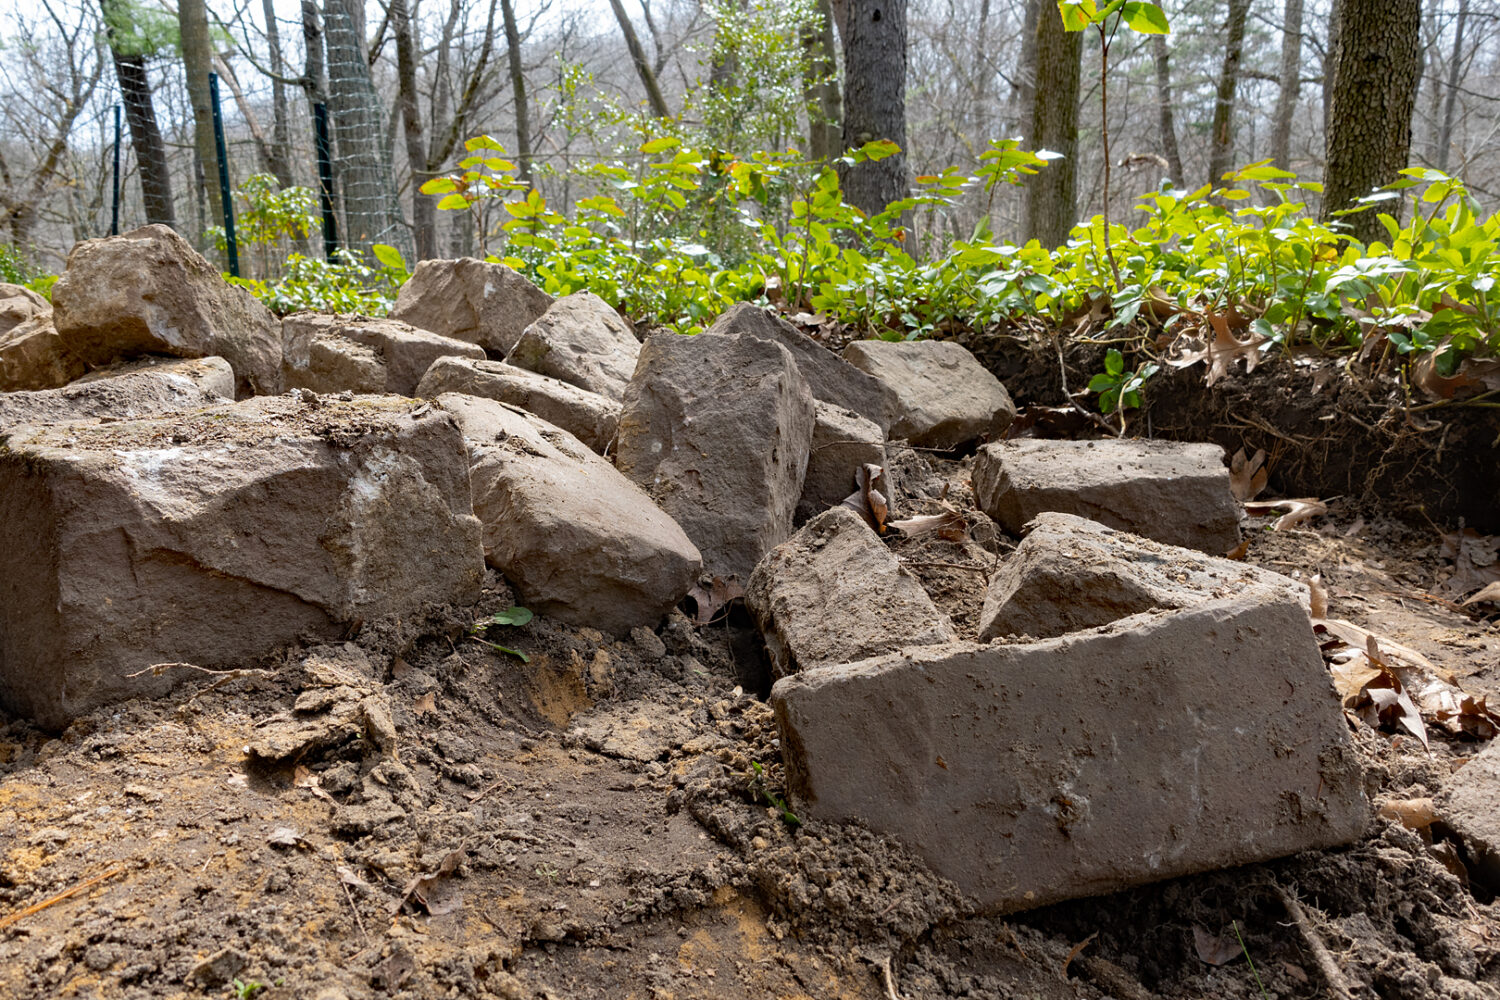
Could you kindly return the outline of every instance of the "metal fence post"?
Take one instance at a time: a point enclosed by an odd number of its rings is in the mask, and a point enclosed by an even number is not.
[[[227,157],[227,153],[219,99],[218,76],[215,72],[209,72],[209,82],[219,181],[221,192],[229,273],[236,278],[240,276],[234,218],[234,212]]]
[[[114,106],[114,133],[113,156],[112,193],[112,217],[110,232],[111,237],[119,235],[120,207],[121,120],[122,108],[117,102]]]
[[[319,101],[313,105],[315,124],[316,158],[320,188],[320,201],[325,257],[333,262],[338,250],[336,223],[333,207],[333,177],[330,148],[327,105]]]

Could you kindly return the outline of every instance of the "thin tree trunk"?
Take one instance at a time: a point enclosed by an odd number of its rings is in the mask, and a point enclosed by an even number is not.
[[[803,26],[801,39],[803,48],[804,94],[809,116],[809,150],[812,159],[825,162],[841,154],[842,102],[837,72],[836,40],[831,0],[817,0],[816,18]]]
[[[1411,122],[1420,74],[1421,0],[1337,0],[1334,15],[1339,33],[1324,180],[1324,217],[1350,206],[1376,188],[1395,181],[1408,162],[1412,135]],[[1365,244],[1385,237],[1385,231],[1374,211],[1365,211],[1344,218],[1355,237]],[[1385,206],[1391,214],[1399,214],[1399,201]]]
[[[1290,169],[1290,144],[1293,120],[1300,94],[1300,82],[1302,39],[1303,0],[1285,0],[1284,10],[1282,47],[1279,71],[1279,93],[1274,113],[1271,152],[1273,165],[1283,170]]]
[[[532,166],[533,153],[531,137],[530,108],[525,79],[520,34],[512,0],[500,0],[506,40],[509,71],[515,107],[516,151],[519,178],[528,185],[533,185]]]
[[[1036,43],[1038,27],[1044,8],[1050,10],[1052,6],[1050,0],[1026,0],[1023,16],[1021,54],[1012,95],[1019,130],[1023,136],[1024,145],[1032,150],[1038,147],[1032,132],[1032,113],[1035,102],[1038,61]]]
[[[1323,131],[1325,141],[1330,128],[1332,114],[1334,77],[1340,36],[1339,22],[1336,15],[1339,0],[1333,0],[1334,9],[1329,18],[1327,42],[1322,63]]]
[[[204,194],[207,198],[209,225],[222,225],[223,206],[218,181],[218,159],[213,127],[212,106],[208,77],[212,67],[212,48],[210,44],[207,11],[203,0],[178,0],[178,21],[187,90],[194,117],[194,146],[207,178]],[[202,229],[195,236],[200,250],[208,249]]]
[[[632,24],[620,0],[610,0],[611,7],[625,39],[626,45],[637,72],[646,90],[649,104],[654,115],[659,118],[670,118],[671,114],[661,90],[655,73],[647,58]]]
[[[148,223],[176,227],[171,181],[165,146],[156,118],[144,55],[123,52],[115,46],[113,23],[114,0],[102,0],[106,26],[106,36],[109,41],[114,65],[138,166],[144,207]]]
[[[1037,65],[1029,139],[1034,147],[1060,153],[1062,158],[1053,160],[1035,175],[1027,179],[1024,230],[1027,239],[1036,238],[1044,247],[1053,248],[1064,245],[1077,218],[1076,198],[1079,104],[1083,32],[1067,32],[1056,9],[1049,3],[1040,11],[1034,43]]]
[[[1438,136],[1436,164],[1439,170],[1446,172],[1449,166],[1458,87],[1462,76],[1466,27],[1470,7],[1469,0],[1460,0],[1453,53],[1448,72],[1445,98]]]
[[[844,44],[846,95],[843,146],[851,150],[876,140],[890,140],[901,152],[881,160],[856,164],[844,171],[843,184],[847,202],[872,215],[908,194],[905,89],[907,62],[906,0],[850,0]]]
[[[272,170],[280,187],[285,188],[293,185],[289,111],[285,88],[281,79],[285,74],[280,48],[279,29],[272,0],[262,0],[266,26],[267,42],[269,50],[269,63],[273,74],[271,78],[273,115],[271,153]]]
[[[1175,111],[1170,72],[1170,54],[1166,38],[1162,35],[1153,35],[1151,40],[1158,94],[1158,127],[1163,156],[1167,164],[1167,173],[1174,187],[1182,187],[1186,181],[1175,126]]]
[[[416,86],[416,47],[407,0],[390,0],[389,8],[397,55],[398,100],[402,121],[406,152],[412,174],[412,222],[416,261],[436,258],[436,210],[432,196],[422,193],[420,187],[431,175],[425,170],[426,158],[422,119]]]
[[[1252,0],[1229,0],[1224,59],[1217,88],[1211,135],[1208,184],[1219,185],[1223,175],[1234,168],[1234,139],[1233,116],[1242,55],[1245,27]]]

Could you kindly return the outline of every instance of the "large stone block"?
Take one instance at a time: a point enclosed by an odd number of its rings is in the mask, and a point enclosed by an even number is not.
[[[0,391],[46,390],[61,387],[86,372],[86,365],[69,350],[56,330],[49,309],[47,313],[24,320],[0,335]]]
[[[989,912],[1004,913],[1077,897],[1109,893],[1152,881],[1348,843],[1361,835],[1369,814],[1358,760],[1303,608],[1292,596],[1263,602],[1228,598],[1188,609],[1135,616],[1101,629],[1026,644],[937,646],[799,674],[777,681],[772,693],[794,810],[805,819],[859,823],[904,842]]]
[[[0,282],[0,339],[4,339],[4,335],[19,326],[35,318],[49,318],[52,313],[52,306],[42,295],[24,286]]]
[[[1069,513],[1162,542],[1222,555],[1238,546],[1240,509],[1232,494],[1222,449],[1216,445],[1149,440],[1089,440],[1077,441],[1022,439],[989,444],[975,458],[972,476],[976,505],[1009,532],[1018,534],[1026,523],[1047,510]]]
[[[621,405],[605,397],[552,378],[496,361],[481,361],[457,358],[442,358],[435,362],[418,384],[416,395],[429,399],[450,392],[490,399],[523,409],[572,434],[594,451],[602,454],[614,439]]]
[[[774,678],[818,667],[851,662],[909,647],[953,642],[959,637],[915,577],[909,574],[857,513],[839,506],[818,516],[759,562],[751,576],[746,599],[771,655]]]
[[[476,344],[499,356],[513,349],[525,328],[545,313],[554,299],[506,265],[469,258],[450,260],[426,260],[419,263],[411,278],[401,287],[390,317],[441,335]]]
[[[706,572],[745,583],[760,557],[790,536],[795,509],[802,490],[814,426],[814,399],[791,354],[777,343],[743,336],[684,336],[664,332],[646,340],[620,415],[616,464],[621,471],[648,492],[681,525],[702,554]]]
[[[952,450],[981,438],[994,440],[1007,429],[1018,411],[1005,388],[964,346],[953,342],[927,340],[902,342],[856,341],[845,347],[843,358],[886,384],[896,393],[897,409],[888,431],[892,439],[905,438],[912,446]]]
[[[633,627],[652,627],[687,594],[701,568],[701,556],[681,528],[633,483],[570,434],[522,410],[491,400],[450,393],[438,396],[436,402],[456,418],[470,447],[474,510],[483,524],[486,559],[514,585],[526,607],[569,623],[593,627],[617,636],[627,636]]]
[[[282,322],[284,384],[288,388],[306,388],[318,392],[391,393],[413,397],[424,373],[440,358],[453,357],[484,360],[485,350],[474,343],[443,336],[395,320],[301,312],[285,317]]]
[[[69,254],[66,270],[53,287],[54,323],[67,349],[90,365],[101,365],[146,354],[162,354],[188,358],[218,356],[228,361],[236,375],[237,395],[280,393],[281,338],[279,325],[273,314],[245,289],[232,286],[180,236],[166,226],[149,225],[123,235],[80,242]]]
[[[610,305],[593,293],[583,292],[557,299],[542,316],[525,329],[516,345],[505,358],[508,364],[542,374],[618,402],[622,400],[635,369],[641,345],[630,327]]]
[[[883,435],[889,428],[898,411],[897,392],[880,379],[856,367],[771,312],[748,303],[739,303],[724,312],[706,332],[718,335],[744,335],[779,343],[790,351],[817,401],[834,405],[854,412],[878,425]]]
[[[1440,819],[1462,840],[1471,874],[1491,891],[1500,891],[1500,742],[1494,742],[1472,758],[1451,776],[1434,801]]]
[[[856,490],[855,475],[863,465],[872,464],[884,467],[886,459],[884,434],[876,423],[850,410],[820,400],[815,403],[815,422],[810,454],[802,493],[795,516],[798,522],[805,521],[839,504]]]
[[[152,359],[148,362],[133,362],[118,369],[96,372],[60,388],[36,391],[20,391],[0,394],[0,430],[28,423],[50,423],[91,418],[136,419],[162,414],[199,409],[232,400],[234,391],[234,375],[228,363],[220,358],[176,360]]]
[[[121,697],[159,694],[185,671],[151,676],[152,664],[184,661],[207,667],[239,667],[299,636],[337,637],[358,620],[415,611],[425,602],[471,603],[478,598],[484,566],[479,523],[472,513],[465,443],[450,415],[395,397],[315,398],[310,403],[285,395],[133,421],[22,426],[13,430],[0,454],[0,704],[47,727],[60,727],[74,715]]]
[[[1289,593],[1305,604],[1309,598],[1306,585],[1260,567],[1146,539],[1072,515],[1047,511],[1026,526],[1026,537],[990,579],[979,623],[981,641],[1011,635],[1046,638],[1109,623],[1130,615],[1158,609],[1179,609],[1234,595],[1257,595],[1270,600]]]

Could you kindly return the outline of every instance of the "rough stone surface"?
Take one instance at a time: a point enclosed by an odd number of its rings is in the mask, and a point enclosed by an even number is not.
[[[803,819],[858,822],[902,841],[989,912],[1009,912],[1163,879],[1347,843],[1360,837],[1368,818],[1362,773],[1304,610],[1291,595],[1275,600],[1227,598],[1184,610],[1134,616],[1109,627],[1026,644],[938,646],[794,675],[777,682],[772,693],[794,808]]]
[[[1069,441],[1020,439],[989,444],[976,455],[972,476],[976,505],[1013,535],[1044,510],[1068,513],[1163,542],[1223,555],[1239,545],[1240,508],[1233,496],[1222,450],[1218,445],[1140,440]]]
[[[34,318],[51,316],[52,306],[43,296],[25,286],[0,282],[0,340],[4,340],[4,335],[19,326]]]
[[[804,334],[772,312],[747,303],[739,303],[724,312],[707,331],[711,334],[728,335],[738,334],[778,342],[792,353],[816,400],[850,410],[877,424],[883,434],[889,430],[899,408],[896,391],[880,379],[855,366]]]
[[[416,395],[427,399],[449,392],[491,399],[521,408],[572,434],[596,452],[603,454],[615,437],[620,407],[619,403],[552,378],[496,361],[481,361],[458,358],[441,358],[432,365],[417,386]]]
[[[777,343],[748,337],[661,333],[646,341],[620,415],[616,463],[621,472],[641,486],[680,524],[702,554],[706,572],[744,584],[761,556],[790,536],[794,513],[802,490],[814,426],[814,400],[790,353]]]
[[[477,344],[495,354],[503,355],[513,349],[524,329],[545,313],[554,300],[506,265],[470,258],[422,261],[399,292],[390,317],[441,335]]]
[[[165,226],[150,225],[120,236],[82,241],[69,254],[66,270],[53,287],[54,323],[66,347],[89,365],[100,365],[145,354],[163,354],[182,357],[220,356],[227,360],[236,374],[237,395],[280,393],[281,333],[274,315],[244,289],[231,286],[184,239]]]
[[[55,328],[50,311],[24,320],[0,335],[0,391],[39,390],[56,388],[66,384],[84,373],[87,366],[68,349]]]
[[[904,438],[915,447],[953,449],[982,438],[995,439],[1007,429],[1018,411],[1005,388],[962,344],[927,340],[906,342],[856,341],[847,345],[842,356],[854,366],[880,379],[893,389],[897,397],[897,415],[888,428],[891,439]]]
[[[1160,609],[1180,609],[1233,595],[1262,595],[1268,600],[1288,593],[1307,603],[1307,585],[1259,567],[1149,540],[1072,515],[1047,511],[1026,526],[1026,537],[990,579],[979,623],[981,641],[1009,635],[1047,638],[1112,622],[1136,613]]]
[[[1471,873],[1492,891],[1500,890],[1500,742],[1493,742],[1454,773],[1434,802],[1440,819],[1462,839]]]
[[[751,576],[745,599],[764,638],[776,678],[817,667],[852,662],[914,646],[950,643],[958,638],[949,619],[939,612],[919,581],[900,566],[895,557],[856,512],[838,506],[818,516],[759,562]]]
[[[586,625],[622,638],[638,627],[652,627],[685,596],[701,569],[701,556],[681,528],[632,483],[573,436],[527,412],[493,400],[449,393],[438,396],[436,402],[456,418],[469,444],[474,510],[482,522],[485,556],[516,588],[520,600],[528,609],[577,625]]]
[[[160,414],[200,409],[233,399],[234,376],[227,362],[219,358],[164,361],[156,358],[152,364],[134,363],[117,370],[94,373],[64,387],[39,391],[22,391],[0,394],[0,431],[27,423],[45,423],[92,418],[131,420]]]
[[[435,361],[448,356],[484,360],[484,349],[473,343],[436,334],[397,320],[301,312],[286,317],[282,320],[284,385],[288,388],[306,388],[321,392],[386,392],[409,396],[415,395],[419,380]]]
[[[815,404],[815,423],[809,460],[802,493],[795,516],[798,522],[803,522],[840,503],[856,490],[855,475],[863,464],[885,465],[886,455],[883,431],[876,423],[850,410],[819,400]]]
[[[524,330],[519,340],[505,360],[508,364],[542,374],[619,402],[634,373],[641,345],[631,328],[610,305],[593,293],[583,292],[556,299],[544,314]]]
[[[52,728],[78,713],[122,697],[159,694],[187,672],[127,677],[160,662],[189,662],[206,667],[239,667],[299,636],[337,637],[357,620],[416,611],[423,602],[472,602],[478,598],[484,568],[479,523],[472,513],[465,442],[450,415],[396,397],[312,398],[282,396],[133,421],[24,426],[13,431],[0,458],[0,704]]]

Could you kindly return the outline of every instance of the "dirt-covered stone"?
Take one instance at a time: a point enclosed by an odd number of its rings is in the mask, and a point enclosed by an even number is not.
[[[802,492],[814,426],[813,397],[790,352],[777,343],[750,337],[659,333],[646,340],[620,414],[616,462],[618,469],[649,493],[680,525],[701,552],[707,573],[746,582],[759,558],[791,535],[793,516]]]
[[[225,358],[235,372],[237,397],[281,392],[281,336],[276,317],[247,290],[229,285],[183,238],[166,226],[149,225],[125,234],[81,242],[69,253],[66,270],[52,289],[53,320],[66,348],[89,365],[101,365],[150,353],[190,358],[217,356]]]
[[[954,449],[978,440],[995,440],[1008,428],[1018,412],[1003,384],[958,343],[932,340],[892,342],[869,340],[849,343],[842,358],[885,383],[896,395],[897,411],[887,430],[892,439],[905,438],[912,446],[939,449]]]
[[[702,567],[701,555],[681,528],[633,483],[570,434],[518,408],[492,400],[445,393],[435,401],[456,418],[469,445],[475,511],[484,527],[484,550],[489,563],[507,576],[528,608],[573,624],[590,626],[612,635],[627,635],[634,627],[653,627],[689,591]]]
[[[990,444],[980,450],[974,461],[973,482],[976,504],[1010,533],[1017,534],[1037,515],[1047,511],[1068,513],[1172,545],[1198,549],[1214,555],[1225,555],[1239,544],[1241,509],[1233,495],[1222,449],[1215,445],[1152,440],[1053,440],[1019,439]]]
[[[940,614],[918,580],[902,568],[860,515],[848,508],[836,507],[818,516],[760,561],[751,577],[745,600],[761,629],[776,678],[812,668],[861,660],[909,647],[953,642],[957,637],[950,622]]]
[[[391,393],[414,397],[420,379],[436,360],[448,357],[484,360],[486,352],[476,344],[432,333],[397,320],[298,312],[282,319],[283,358],[282,367],[285,388],[306,388],[318,392]]]
[[[47,314],[33,317],[18,324],[0,335],[0,391],[46,390],[62,386],[86,372],[86,365],[67,348],[55,327],[49,310]]]
[[[1369,816],[1362,775],[1338,703],[1300,603],[1289,594],[1276,601],[1232,596],[1184,610],[1137,615],[1105,627],[1025,644],[932,646],[846,665],[809,670],[778,681],[772,695],[788,772],[788,788],[799,815],[831,822],[857,822],[902,840],[988,912],[1014,911],[1172,877],[1351,842],[1363,833]]]
[[[228,363],[220,358],[181,360],[152,359],[150,363],[136,362],[92,374],[58,389],[0,393],[0,429],[27,423],[46,423],[93,418],[131,420],[159,414],[198,409],[232,400],[236,381]]]
[[[513,349],[525,328],[545,313],[554,299],[504,264],[469,258],[421,261],[401,289],[389,316],[424,330],[476,344],[499,356]]]
[[[620,406],[618,402],[547,376],[496,361],[481,361],[458,358],[439,358],[418,383],[416,395],[429,399],[448,392],[490,399],[521,408],[572,434],[596,452],[603,454],[615,438]]]
[[[815,421],[810,454],[802,493],[796,513],[797,522],[803,522],[840,503],[856,490],[855,476],[866,463],[884,467],[886,460],[884,435],[878,424],[852,411],[818,399],[815,403]]]
[[[613,307],[592,292],[580,292],[557,299],[546,312],[524,330],[515,346],[506,357],[507,364],[554,378],[619,403],[634,373],[641,345],[630,326]]]
[[[1256,566],[1146,539],[1069,514],[1044,512],[1026,526],[1026,537],[989,581],[978,626],[981,642],[1008,635],[1048,638],[1109,623],[1128,616],[1157,609],[1178,609],[1234,595],[1277,598],[1290,593],[1307,602],[1307,585]]]
[[[1493,743],[1467,761],[1434,802],[1441,820],[1456,834],[1462,844],[1469,871],[1493,892],[1500,891],[1500,744]]]
[[[898,409],[896,390],[878,378],[862,370],[806,335],[772,312],[747,303],[738,303],[721,314],[706,332],[711,334],[748,336],[779,343],[790,351],[817,401],[850,410],[877,424],[883,434],[889,429]]]
[[[0,465],[0,704],[54,728],[94,706],[127,696],[162,692],[186,671],[154,672],[155,664],[189,662],[202,667],[236,667],[300,635],[336,636],[362,619],[416,610],[425,602],[474,600],[483,572],[479,522],[472,513],[464,439],[449,415],[393,397],[315,398],[284,396],[130,421],[25,426],[10,435]]]

